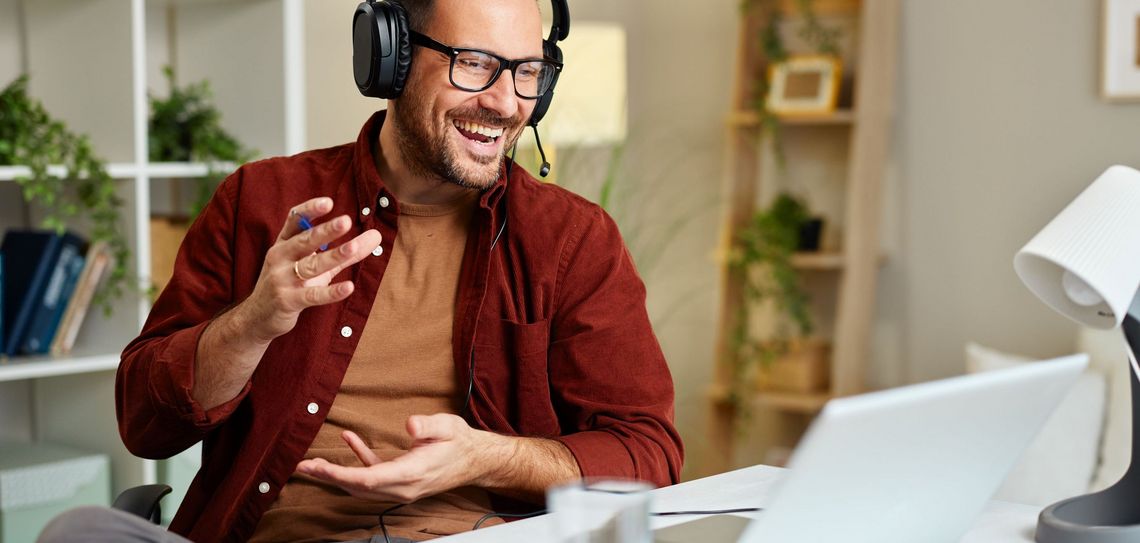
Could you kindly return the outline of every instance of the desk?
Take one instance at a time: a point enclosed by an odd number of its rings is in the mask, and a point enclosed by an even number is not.
[[[743,507],[763,507],[769,503],[775,484],[785,473],[784,469],[766,466],[754,466],[653,491],[652,511],[728,509]],[[961,542],[966,543],[1032,543],[1037,516],[1041,508],[1003,502],[991,501]],[[448,543],[484,543],[545,541],[553,531],[550,516],[540,516],[445,538]],[[654,529],[692,520],[698,517],[654,517],[651,522]]]

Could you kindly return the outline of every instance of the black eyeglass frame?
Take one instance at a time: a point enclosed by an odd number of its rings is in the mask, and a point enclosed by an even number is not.
[[[450,83],[456,88],[468,92],[481,92],[493,86],[505,70],[511,70],[515,94],[520,98],[530,100],[536,100],[548,91],[563,67],[563,63],[549,58],[528,58],[512,60],[484,50],[472,48],[461,48],[446,45],[416,31],[409,31],[410,40],[413,45],[425,47],[447,55],[450,61],[449,72]],[[498,68],[487,84],[478,89],[461,86],[454,81],[454,67],[457,57],[464,52],[478,53],[489,56],[498,60]],[[517,67],[529,62],[539,62],[554,66],[555,73],[550,77],[550,83],[536,96],[527,96],[520,93],[517,85],[513,80],[515,76]]]

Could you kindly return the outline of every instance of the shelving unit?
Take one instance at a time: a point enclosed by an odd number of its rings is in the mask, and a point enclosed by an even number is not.
[[[153,163],[148,160],[148,92],[164,96],[168,90],[161,67],[172,64],[179,84],[209,79],[226,128],[263,156],[292,154],[309,148],[351,142],[368,116],[384,103],[360,97],[351,81],[351,42],[346,29],[357,0],[227,0],[0,0],[0,29],[6,49],[0,57],[0,87],[22,73],[30,74],[29,92],[74,131],[90,136],[95,151],[106,160],[124,203],[123,227],[132,252],[129,269],[144,286],[150,283],[150,217],[162,207],[160,194],[171,179],[202,177],[211,169],[205,164]],[[120,442],[114,410],[114,374],[123,347],[139,333],[149,311],[149,301],[141,288],[116,302],[112,318],[92,309],[71,356],[0,359],[0,439],[20,442],[49,441],[110,455],[114,494],[132,486],[157,482],[156,462],[133,457]],[[36,213],[24,207],[14,179],[29,172],[22,166],[0,166],[0,231],[37,225]],[[177,504],[167,500],[163,509],[172,513]],[[48,172],[63,176],[63,168],[55,167]]]
[[[745,8],[742,12],[734,104],[726,119],[731,135],[731,176],[727,192],[729,204],[722,239],[727,245],[746,226],[761,203],[789,185],[799,185],[811,209],[824,215],[830,229],[838,225],[839,234],[818,253],[796,253],[791,261],[812,298],[811,308],[819,335],[831,341],[830,389],[816,393],[757,392],[743,400],[753,411],[744,428],[730,394],[736,358],[732,336],[743,295],[743,278],[726,264],[722,266],[721,312],[714,382],[707,395],[711,404],[709,429],[712,454],[702,471],[713,474],[732,467],[741,440],[761,449],[760,462],[786,456],[813,417],[832,398],[862,392],[868,356],[878,268],[887,258],[880,254],[878,234],[882,180],[886,171],[897,46],[899,0],[817,0],[811,4],[824,24],[838,24],[847,35],[840,42],[845,74],[853,74],[853,99],[830,114],[778,119],[786,157],[786,168],[777,168],[759,116],[751,107],[757,96],[756,75],[766,73],[768,62],[758,45],[760,31],[766,24],[764,10]],[[780,29],[787,40],[799,23],[794,0],[778,0],[787,28]],[[793,37],[789,48],[796,51]]]

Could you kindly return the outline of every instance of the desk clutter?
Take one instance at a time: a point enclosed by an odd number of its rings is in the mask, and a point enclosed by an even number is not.
[[[23,543],[35,541],[38,535],[50,520],[66,510],[85,505],[109,505],[111,496],[110,465],[107,455],[88,452],[64,446],[42,443],[36,444],[0,442],[0,543]]]

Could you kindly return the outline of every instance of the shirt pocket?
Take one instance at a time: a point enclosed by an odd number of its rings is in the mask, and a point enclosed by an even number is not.
[[[549,319],[531,323],[521,323],[505,320],[497,320],[480,329],[475,344],[474,379],[476,390],[499,423],[506,423],[510,430],[520,435],[546,437],[559,435],[560,429],[552,401],[548,368]]]

